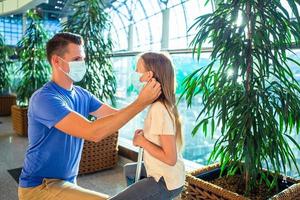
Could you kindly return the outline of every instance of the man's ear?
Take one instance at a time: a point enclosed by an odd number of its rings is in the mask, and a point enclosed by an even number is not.
[[[57,68],[60,67],[64,69],[65,67],[65,65],[63,61],[59,56],[54,54],[51,59],[51,63],[53,67]]]
[[[52,55],[51,60],[51,65],[55,67],[57,67],[59,64],[59,59],[57,55]]]

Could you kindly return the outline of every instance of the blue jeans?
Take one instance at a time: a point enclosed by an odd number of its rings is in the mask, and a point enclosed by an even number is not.
[[[158,182],[152,177],[147,177],[146,171],[144,165],[142,165],[141,178],[137,183],[134,183],[137,163],[132,163],[124,166],[124,171],[127,183],[129,186],[124,190],[118,194],[109,199],[112,200],[171,200],[177,196],[181,193],[183,187],[173,190],[168,190],[166,186],[166,184],[163,177],[162,176]]]

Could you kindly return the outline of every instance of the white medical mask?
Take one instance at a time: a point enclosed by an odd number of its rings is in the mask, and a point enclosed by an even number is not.
[[[77,82],[81,81],[86,73],[87,69],[86,65],[84,61],[69,61],[71,62],[67,62],[69,66],[69,73],[67,73],[60,67],[59,67],[62,72],[64,73],[71,79],[75,82]],[[61,58],[64,62],[66,62],[65,60]]]
[[[131,78],[132,84],[135,89],[139,91],[144,87],[145,83],[146,82],[141,82],[140,79],[143,75],[142,73],[138,73],[136,72],[132,74]]]

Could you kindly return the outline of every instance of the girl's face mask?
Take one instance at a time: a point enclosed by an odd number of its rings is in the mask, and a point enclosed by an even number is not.
[[[132,84],[135,89],[139,91],[143,88],[146,83],[147,82],[141,82],[141,79],[144,74],[142,73],[134,72],[136,73],[132,74],[132,79],[131,77]]]
[[[69,67],[69,73],[66,73],[60,66],[59,68],[62,72],[68,76],[69,78],[75,82],[77,82],[81,81],[86,73],[87,68],[84,61],[72,61],[68,62],[61,58],[63,61],[68,63]]]

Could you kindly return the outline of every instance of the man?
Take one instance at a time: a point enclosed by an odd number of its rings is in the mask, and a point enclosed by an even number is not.
[[[29,145],[25,157],[24,164],[20,178],[19,190],[18,192],[20,200],[49,199],[56,199],[71,200],[78,199],[82,200],[89,199],[108,199],[107,195],[102,194],[79,187],[76,183],[83,144],[83,139],[97,142],[115,132],[157,98],[161,92],[160,84],[152,78],[153,74],[149,73],[148,81],[150,80],[140,93],[137,99],[127,107],[119,111],[101,103],[98,99],[85,89],[73,85],[73,82],[81,81],[86,71],[86,67],[84,62],[85,56],[83,42],[81,36],[70,33],[58,33],[47,44],[47,57],[52,67],[52,80],[33,94],[31,98],[28,113],[28,131]],[[100,118],[92,122],[85,119],[90,115]]]

